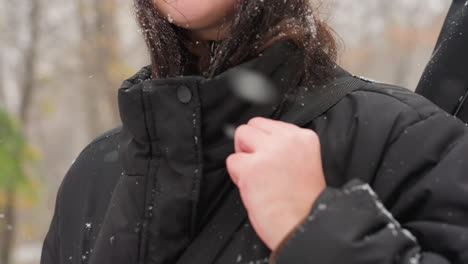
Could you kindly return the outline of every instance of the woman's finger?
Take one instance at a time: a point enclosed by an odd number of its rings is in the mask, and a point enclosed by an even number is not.
[[[268,134],[256,128],[249,125],[241,125],[236,129],[234,138],[235,150],[236,153],[241,152],[248,153],[252,153],[259,149],[265,141]]]
[[[247,166],[247,164],[251,159],[250,154],[242,153],[234,153],[229,156],[226,160],[226,167],[229,174],[233,182],[237,185],[239,181],[239,177],[241,176],[241,170]]]
[[[265,132],[266,133],[271,134],[275,131],[281,131],[286,129],[297,128],[295,125],[288,123],[280,121],[265,118],[261,117],[256,117],[249,120],[248,125],[252,126],[261,130]]]

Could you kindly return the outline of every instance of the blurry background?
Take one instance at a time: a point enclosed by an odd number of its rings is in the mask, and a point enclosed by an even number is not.
[[[52,216],[56,193],[62,178],[79,151],[94,137],[120,123],[116,106],[116,92],[122,80],[148,63],[147,52],[134,21],[131,0],[0,0],[0,264],[38,263],[43,239]],[[358,75],[414,89],[433,48],[447,10],[451,0],[322,0],[322,16],[331,23],[340,37],[341,49],[340,62],[345,68]]]

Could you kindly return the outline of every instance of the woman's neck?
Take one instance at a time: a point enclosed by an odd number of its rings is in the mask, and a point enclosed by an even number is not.
[[[193,59],[191,63],[196,71],[197,74],[200,74],[208,70],[211,64],[213,55],[213,45],[217,44],[213,41],[200,41],[196,40],[194,41],[189,41],[185,43],[187,49],[192,55]]]

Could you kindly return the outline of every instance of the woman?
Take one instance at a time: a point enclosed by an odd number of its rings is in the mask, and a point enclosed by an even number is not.
[[[149,47],[152,63],[124,83],[119,91],[119,105],[123,125],[98,138],[83,151],[66,175],[58,194],[55,214],[44,245],[42,264],[69,263],[115,264],[152,263],[289,263],[421,263],[425,264],[468,263],[468,130],[465,125],[422,98],[406,90],[355,78],[335,65],[335,44],[329,29],[306,0],[239,1],[235,0],[136,0],[137,17]],[[249,93],[262,84],[258,75],[267,77],[273,90],[267,100],[253,100]],[[233,142],[225,132],[231,126],[237,126]]]

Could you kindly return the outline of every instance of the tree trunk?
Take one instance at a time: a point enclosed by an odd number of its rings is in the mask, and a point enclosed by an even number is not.
[[[6,108],[6,103],[4,87],[4,78],[3,73],[4,75],[3,68],[4,59],[3,54],[4,47],[1,46],[1,42],[0,43],[0,108]],[[0,32],[1,35],[4,32]],[[1,38],[0,40],[1,41]]]
[[[86,126],[89,138],[95,137],[101,130],[101,114],[98,106],[101,92],[98,87],[94,87],[93,83],[97,75],[95,62],[94,64],[95,56],[93,38],[93,32],[92,32],[88,21],[90,8],[86,7],[90,4],[85,0],[78,0],[76,3],[76,16],[79,23],[80,44],[77,55],[79,59],[81,69],[80,69],[82,77],[82,84],[83,90],[81,94],[83,96],[84,102],[83,108],[86,115]]]
[[[81,41],[78,54],[81,67],[83,87],[82,95],[85,103],[83,107],[86,114],[87,124],[87,129],[91,139],[101,133],[112,125],[118,124],[120,121],[117,108],[117,94],[116,92],[119,81],[113,75],[113,70],[115,65],[120,62],[120,54],[119,41],[115,21],[116,12],[118,6],[116,0],[78,0],[76,3],[76,15],[79,22],[79,29]]]
[[[6,49],[7,44],[6,44],[8,36],[7,35],[7,27],[5,26],[7,22],[8,18],[6,15],[4,10],[1,11],[3,11],[0,15],[1,19],[0,20],[0,108],[6,109],[6,99],[4,81],[5,83],[4,76],[4,52]],[[5,5],[5,3],[1,2],[0,1],[0,5]]]
[[[24,53],[24,70],[22,80],[23,81],[22,88],[22,93],[21,97],[19,113],[21,122],[24,128],[27,124],[28,120],[28,114],[33,96],[34,87],[35,83],[36,71],[37,56],[38,50],[40,14],[41,4],[41,0],[33,0],[32,3],[31,10],[29,18],[30,32],[29,30],[30,39]]]
[[[0,263],[10,264],[11,259],[11,255],[13,246],[14,236],[15,212],[15,192],[14,187],[10,187],[6,192],[6,203],[5,210],[3,216],[2,226],[2,233],[3,241],[1,249],[1,253]]]
[[[118,4],[116,0],[94,0],[96,15],[94,23],[97,44],[96,49],[97,54],[96,59],[100,74],[100,88],[104,90],[104,95],[110,109],[111,115],[109,116],[111,125],[115,125],[120,122],[120,119],[117,108],[117,87],[120,81],[121,80],[116,80],[115,69],[120,62],[120,46],[117,27],[116,24],[116,16]]]
[[[35,86],[36,72],[37,54],[39,38],[41,7],[41,0],[31,1],[31,7],[29,15],[28,25],[30,25],[29,32],[30,39],[24,51],[24,70],[21,74],[18,79],[22,81],[21,88],[21,98],[19,112],[19,116],[23,131],[26,129],[28,122],[28,115],[32,100]],[[2,264],[9,264],[11,260],[11,254],[13,247],[15,235],[16,214],[16,183],[12,182],[7,188],[6,193],[6,201],[3,225],[1,229],[3,232],[3,241],[0,254],[1,256]]]

